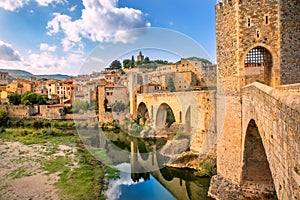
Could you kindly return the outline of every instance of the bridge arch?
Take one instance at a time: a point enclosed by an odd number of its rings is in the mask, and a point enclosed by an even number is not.
[[[140,124],[149,124],[150,122],[149,110],[148,110],[147,106],[144,102],[140,102],[137,109],[137,119],[139,120]]]
[[[155,127],[158,129],[160,129],[166,126],[169,127],[175,122],[176,122],[175,116],[173,111],[171,107],[171,106],[166,103],[162,103],[158,108],[156,115]]]
[[[259,128],[255,120],[251,119],[248,124],[245,135],[244,142],[243,157],[242,180],[243,187],[246,191],[249,190],[251,192],[255,191],[255,193],[263,193],[266,191],[273,193],[275,193],[275,188],[273,180],[271,171],[264,146]]]

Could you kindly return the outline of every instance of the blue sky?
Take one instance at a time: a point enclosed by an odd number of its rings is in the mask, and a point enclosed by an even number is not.
[[[215,61],[215,23],[214,8],[217,0],[152,0],[150,1],[140,0],[30,0],[5,0],[0,2],[0,68],[23,69],[36,74],[48,74],[59,73],[77,75],[95,49],[105,49],[108,44],[115,46],[113,48],[119,48],[121,44],[128,44],[135,43],[143,34],[147,36],[147,30],[140,34],[134,34],[128,30],[139,28],[152,29],[153,27],[164,28],[163,35],[173,31],[174,34],[183,34],[191,40],[203,47],[212,61]],[[121,55],[102,56],[101,54],[97,54],[98,60],[105,61],[97,64],[101,68],[109,62],[111,58],[116,58]],[[156,53],[152,53],[149,59],[165,59],[164,54]],[[157,43],[164,42],[158,34],[157,39]],[[199,55],[187,54],[183,56],[200,56]],[[180,43],[180,41],[171,41],[175,43]],[[188,48],[186,45],[182,48]]]

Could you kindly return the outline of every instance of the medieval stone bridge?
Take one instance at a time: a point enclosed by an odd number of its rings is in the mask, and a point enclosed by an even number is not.
[[[203,153],[203,146],[210,148],[214,141],[217,141],[218,165],[218,175],[212,181],[213,183],[210,189],[210,194],[217,199],[226,199],[221,185],[228,180],[217,180],[221,177],[228,177],[231,181],[229,184],[237,185],[240,189],[237,193],[237,199],[242,199],[246,197],[253,197],[260,194],[265,195],[269,193],[276,193],[279,199],[298,199],[300,196],[300,84],[281,86],[273,88],[263,84],[256,82],[244,87],[241,91],[241,113],[234,113],[240,118],[241,126],[240,135],[231,135],[230,122],[219,128],[226,130],[217,137],[215,131],[217,112],[222,112],[222,109],[216,109],[216,97],[214,91],[185,92],[177,93],[163,93],[141,94],[137,95],[137,116],[141,114],[149,116],[150,123],[159,130],[166,122],[167,114],[167,108],[170,108],[174,114],[175,122],[185,127],[190,127],[196,134],[192,141],[191,149],[195,152]],[[230,149],[226,148],[228,142],[235,145],[230,145]],[[228,194],[228,199],[232,198],[232,194]]]
[[[181,92],[149,93],[137,94],[137,107],[135,116],[139,118],[144,117],[148,119],[150,125],[158,130],[166,126],[167,120],[171,117],[175,123],[182,127],[186,132],[193,133],[191,143],[191,151],[199,152],[201,146],[203,150],[213,142],[215,130],[215,91],[210,91],[205,91]],[[202,144],[205,140],[205,145]],[[208,135],[211,137],[206,137]]]
[[[236,195],[237,200],[259,194],[276,193],[279,199],[300,199],[300,99],[300,84],[281,86],[275,89],[257,82],[246,86],[242,90],[242,111],[241,116],[242,126],[241,135],[234,138],[229,138],[225,131],[218,139],[218,176],[214,177],[212,186],[210,189],[210,194],[217,199],[227,199],[222,191],[222,184],[227,181],[219,177],[224,175],[232,180],[233,184],[238,185],[241,189]],[[228,149],[223,147],[229,142],[237,144]],[[228,194],[228,198],[232,197],[232,194]]]

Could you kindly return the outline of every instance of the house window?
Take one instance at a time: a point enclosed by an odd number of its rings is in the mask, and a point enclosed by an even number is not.
[[[251,25],[251,19],[249,18],[247,18],[247,26],[250,27]]]

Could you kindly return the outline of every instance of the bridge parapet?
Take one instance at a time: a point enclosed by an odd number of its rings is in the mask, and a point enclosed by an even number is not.
[[[242,93],[242,130],[243,146],[245,148],[245,141],[248,125],[251,119],[256,122],[260,134],[267,158],[275,187],[277,195],[279,199],[298,199],[300,196],[300,84],[297,84],[285,86],[275,89],[265,85],[256,82],[243,88]],[[248,185],[246,189],[249,190],[254,190],[255,185]],[[243,148],[242,155],[243,156],[246,150]]]
[[[151,122],[151,125],[156,129],[160,129],[156,125],[162,124],[157,121],[164,121],[165,116],[161,117],[164,114],[160,112],[160,105],[165,104],[169,106],[173,111],[176,123],[184,127],[190,127],[188,132],[192,133],[191,150],[195,152],[204,152],[208,150],[216,141],[215,114],[215,91],[211,90],[207,90],[205,91],[177,92],[154,93],[138,94],[137,97],[137,109],[142,102],[146,105]]]

